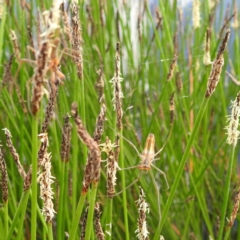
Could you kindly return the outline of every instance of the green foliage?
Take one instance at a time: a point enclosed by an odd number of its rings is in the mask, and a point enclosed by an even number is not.
[[[91,1],[90,6],[93,22],[91,22],[83,0],[79,3],[82,38],[84,78],[81,82],[77,77],[76,67],[72,58],[71,45],[63,31],[63,21],[61,21],[61,42],[59,53],[64,49],[60,69],[65,76],[64,85],[60,85],[53,118],[48,128],[49,146],[48,152],[51,152],[52,174],[55,178],[53,184],[55,216],[51,226],[47,226],[41,214],[42,201],[39,197],[39,188],[33,184],[33,191],[23,195],[23,183],[13,159],[6,145],[4,131],[0,131],[0,137],[9,179],[9,199],[7,204],[0,209],[0,231],[6,234],[6,220],[9,228],[13,233],[8,239],[30,239],[32,215],[36,214],[36,239],[45,239],[53,233],[53,239],[65,239],[65,232],[70,233],[78,207],[87,155],[87,148],[78,137],[73,119],[71,119],[73,127],[69,163],[63,163],[60,155],[62,130],[64,122],[63,117],[71,111],[71,103],[77,102],[80,115],[87,130],[92,135],[101,106],[98,102],[98,94],[95,87],[98,76],[97,71],[102,68],[104,75],[104,91],[107,110],[103,136],[101,142],[104,143],[107,135],[114,143],[116,115],[112,105],[113,89],[110,81],[114,75],[116,42],[120,41],[121,48],[121,63],[123,102],[123,126],[122,135],[133,143],[141,153],[148,134],[154,133],[156,141],[155,151],[163,146],[170,130],[169,99],[174,91],[175,117],[172,134],[164,149],[160,154],[160,161],[153,162],[155,166],[165,172],[170,188],[166,191],[166,184],[162,175],[153,168],[154,179],[159,187],[161,210],[164,214],[162,221],[159,217],[156,189],[149,173],[144,174],[139,181],[125,191],[126,201],[121,193],[111,201],[106,199],[106,162],[102,163],[101,177],[94,195],[101,204],[101,222],[103,230],[109,230],[109,223],[112,227],[112,239],[136,239],[138,212],[136,202],[139,194],[139,184],[143,188],[150,211],[147,217],[147,228],[151,238],[160,239],[154,234],[161,225],[161,234],[166,239],[200,239],[217,238],[220,219],[226,219],[222,215],[222,207],[228,163],[232,147],[226,144],[226,118],[231,104],[238,92],[236,85],[226,76],[226,70],[239,77],[239,29],[231,28],[231,37],[224,58],[225,64],[216,90],[204,107],[206,111],[197,119],[201,103],[204,97],[211,66],[203,66],[204,40],[207,27],[211,27],[211,44],[210,55],[214,61],[220,42],[219,35],[227,10],[222,0],[217,5],[215,11],[210,9],[207,1],[200,1],[201,27],[193,30],[191,20],[191,9],[184,10],[184,15],[177,7],[177,1],[160,0],[157,7],[163,18],[162,26],[156,29],[156,12],[142,1],[134,16],[132,7],[119,1],[104,0],[104,26],[100,20],[100,1]],[[32,84],[31,79],[34,73],[34,63],[23,63],[17,78],[14,77],[20,65],[15,56],[10,70],[16,85],[11,81],[0,89],[0,127],[9,129],[12,135],[12,140],[25,170],[27,172],[40,145],[40,141],[36,142],[37,136],[40,132],[48,99],[44,94],[37,120],[31,113]],[[31,1],[31,6],[23,8],[18,1],[12,1],[10,5],[3,6],[6,15],[2,16],[0,28],[0,76],[4,77],[4,66],[15,51],[10,36],[10,30],[15,30],[20,50],[21,58],[35,60],[35,54],[27,49],[29,45],[37,51],[37,7],[44,11],[51,8],[49,1]],[[239,185],[238,149],[234,152],[233,171],[230,177],[229,198],[225,217],[230,217],[236,190]],[[138,165],[140,160],[134,148],[122,138],[120,156],[124,162],[124,168]],[[139,169],[129,169],[117,174],[116,193],[121,191],[139,176]],[[178,47],[177,63],[172,80],[167,81],[167,75],[174,56],[174,47],[173,38],[176,30]],[[229,239],[240,239],[238,216],[229,235]],[[24,113],[16,91],[17,84],[29,112]],[[178,71],[184,87],[179,92],[175,82]],[[88,192],[84,207],[79,206],[83,212],[91,201],[91,191]],[[141,41],[138,34],[137,22],[138,16],[140,20]],[[28,27],[33,37],[35,46],[31,46]],[[235,9],[233,3],[229,8],[229,18]],[[209,15],[213,13],[213,24],[209,24]],[[92,230],[90,239],[97,239]],[[80,224],[77,232],[79,240],[81,228]],[[187,163],[180,161],[185,155]],[[70,23],[71,12],[69,8],[68,14]],[[112,222],[108,220],[111,210]],[[193,127],[199,124],[199,131]],[[227,227],[227,220],[221,226]],[[37,190],[37,200],[33,195]],[[232,24],[231,20],[224,31]],[[62,188],[66,194],[61,196]],[[223,237],[227,230],[223,228]],[[192,145],[187,145],[190,138]],[[117,21],[117,10],[120,16]],[[175,190],[170,194],[173,185]],[[57,215],[60,208],[61,216]],[[107,156],[102,154],[102,160]],[[82,197],[81,204],[85,203]],[[16,228],[10,226],[14,223]],[[117,25],[120,30],[118,34]]]

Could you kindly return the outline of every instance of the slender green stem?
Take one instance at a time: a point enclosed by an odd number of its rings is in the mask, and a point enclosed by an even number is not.
[[[27,191],[25,192],[24,192],[22,196],[19,204],[13,219],[11,226],[7,235],[7,236],[6,240],[8,240],[12,239],[12,235],[17,223],[19,215],[21,214],[19,213],[25,213],[26,209],[29,196],[29,192],[31,191]]]
[[[122,194],[123,207],[125,231],[125,239],[128,240],[129,240],[129,232],[128,219],[128,215],[127,202],[126,191],[123,191]],[[123,142],[122,131],[121,129],[120,140],[120,151],[119,162],[119,166],[122,168],[124,168],[123,151]],[[125,189],[126,187],[125,179],[125,175],[124,171],[120,171],[121,182],[122,184],[122,189]]]
[[[69,240],[72,240],[77,239],[75,237],[77,230],[77,228],[79,223],[83,208],[87,194],[86,193],[82,193],[80,198],[78,204],[74,219],[73,218],[73,223],[70,231]]]
[[[0,61],[2,64],[2,55],[4,50],[3,47],[3,43],[5,38],[4,35],[4,31],[6,16],[7,15],[6,12],[6,4],[5,2],[2,10],[1,24],[0,27]]]
[[[107,211],[106,216],[107,214],[106,219],[106,226],[108,227],[107,232],[110,234],[106,234],[105,239],[107,240],[111,240],[112,236],[112,214],[113,204],[113,200],[112,198],[108,198],[107,201]]]
[[[64,196],[66,196],[65,190],[66,191],[65,185],[66,186],[65,180],[66,176],[66,171],[67,165],[66,167],[66,162],[62,162],[62,172],[61,170],[62,177],[60,178],[61,180],[60,199],[59,204],[58,216],[57,223],[58,221],[57,235],[57,239],[61,240],[62,238],[63,240],[65,225],[64,227],[65,218],[63,217],[64,213],[63,215],[64,209],[63,211],[64,203],[65,202],[64,199],[65,199]]]
[[[53,233],[52,228],[52,224],[50,221],[48,224],[48,238],[49,240],[53,240]]]
[[[224,191],[224,195],[222,207],[221,212],[220,227],[218,236],[218,240],[221,240],[223,236],[223,232],[225,223],[227,208],[229,197],[230,191],[230,187],[232,171],[234,159],[235,149],[235,147],[232,147],[232,149],[230,161],[228,164],[228,167],[226,179]]]
[[[4,202],[4,229],[5,237],[8,233],[8,200],[5,204]]]
[[[34,240],[36,239],[36,233],[37,213],[37,167],[38,141],[38,116],[36,116],[32,118],[32,198],[31,221],[31,239]]]
[[[200,125],[203,115],[207,106],[207,105],[209,98],[204,98],[200,107],[194,126],[190,137],[187,143],[186,149],[179,165],[173,184],[171,188],[169,196],[165,206],[164,209],[161,222],[157,229],[155,233],[154,240],[160,239],[159,238],[159,236],[162,228],[166,220],[168,212],[173,201],[174,196],[177,188],[179,184],[184,168],[185,165],[188,158],[189,154]]]
[[[94,183],[92,184],[93,186],[90,199],[88,214],[87,220],[86,231],[85,239],[88,240],[90,240],[91,235],[93,227],[93,219],[95,203],[96,199],[97,187],[98,183]]]

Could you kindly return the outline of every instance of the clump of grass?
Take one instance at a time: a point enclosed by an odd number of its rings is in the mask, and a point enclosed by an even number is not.
[[[7,140],[4,132],[0,131],[1,145],[0,161],[2,185],[1,198],[3,203],[0,213],[0,231],[5,239],[46,238],[63,240],[67,234],[70,239],[81,238],[129,239],[136,238],[135,227],[139,219],[136,203],[138,192],[137,182],[145,192],[145,199],[151,210],[147,217],[148,239],[202,239],[207,237],[240,239],[239,229],[229,226],[225,216],[230,216],[230,224],[238,221],[237,211],[239,196],[232,200],[230,196],[237,181],[239,164],[234,160],[238,154],[237,141],[226,137],[223,130],[225,126],[224,117],[227,113],[230,100],[237,90],[234,84],[239,84],[236,79],[239,74],[239,50],[237,0],[226,9],[223,1],[194,1],[194,19],[190,22],[192,8],[181,9],[176,0],[172,5],[166,0],[161,1],[153,8],[145,1],[133,6],[128,2],[92,1],[86,6],[83,1],[67,3],[56,0],[52,5],[45,1],[30,5],[22,1],[0,3],[0,56],[2,83],[0,103],[1,114],[0,125],[12,131]],[[133,148],[124,142],[125,137],[138,150],[151,131],[154,135],[156,143],[151,145],[151,152],[155,152],[155,146],[165,146],[159,161],[154,161],[154,165],[166,174],[170,190],[162,191],[165,186],[160,172],[140,178],[146,169],[143,158],[139,166],[139,159]],[[49,152],[51,152],[51,175],[55,178],[53,184],[43,187],[49,192],[48,197],[38,191],[37,171],[50,178],[49,163]],[[40,194],[51,210],[46,222],[41,212],[42,206]],[[239,136],[235,117],[227,131]],[[107,165],[110,169],[101,168],[102,157],[110,159]],[[118,164],[121,168],[132,167],[132,171],[116,171]],[[226,49],[229,37],[235,51]],[[50,142],[39,142],[38,134],[45,139],[47,135]],[[78,103],[73,107],[74,115],[70,116],[72,102]],[[145,160],[149,160],[149,149],[147,148]],[[143,168],[140,177],[136,167]],[[154,189],[161,193],[159,200]],[[78,132],[84,141],[78,141]],[[226,140],[234,145],[229,148]],[[101,204],[101,215],[97,201]],[[176,83],[165,80],[175,79]],[[18,169],[22,177],[19,181]],[[88,209],[84,217],[83,209]],[[235,81],[230,82],[228,76]]]

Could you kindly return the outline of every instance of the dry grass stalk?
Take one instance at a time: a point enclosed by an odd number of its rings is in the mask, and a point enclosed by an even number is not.
[[[55,87],[51,89],[50,97],[48,103],[46,107],[44,121],[42,125],[41,133],[46,133],[48,129],[49,123],[52,117],[53,113],[54,107],[56,100],[58,92],[59,80],[57,83],[56,81]]]
[[[117,162],[115,160],[115,155],[113,149],[117,146],[113,143],[112,145],[111,140],[109,140],[107,136],[106,138],[106,142],[102,144],[98,145],[101,147],[101,152],[105,152],[107,155],[107,196],[112,199],[115,193],[116,179],[117,181],[116,174],[116,173],[118,166]]]
[[[227,131],[228,138],[227,139],[227,143],[236,147],[238,139],[239,139],[240,131],[237,130],[239,125],[240,107],[240,92],[239,92],[236,98],[232,103],[232,110],[231,114],[228,118],[229,125],[226,127]]]
[[[99,103],[103,103],[105,101],[104,92],[104,86],[103,73],[101,69],[100,69],[97,71],[98,77],[95,87],[96,85],[96,88],[98,92],[98,101]]]
[[[172,78],[174,73],[174,69],[175,69],[177,62],[178,48],[177,39],[178,35],[177,31],[174,35],[173,39],[174,47],[174,56],[170,65],[169,71],[167,75],[167,81],[170,81]]]
[[[139,188],[140,193],[139,195],[139,199],[136,201],[138,208],[139,215],[138,220],[138,227],[136,231],[135,231],[137,234],[137,238],[140,240],[147,240],[148,238],[148,233],[149,233],[147,229],[147,223],[146,221],[147,217],[146,213],[149,213],[149,209],[148,205],[145,200],[145,195],[143,190],[140,186]]]
[[[101,155],[97,142],[92,138],[84,127],[82,122],[78,114],[77,108],[77,104],[73,103],[71,107],[71,113],[74,118],[75,123],[77,128],[77,131],[79,136],[83,142],[88,148],[91,155],[91,160],[88,161],[86,165],[86,169],[85,169],[83,185],[82,189],[82,193],[87,193],[89,186],[92,182],[96,183],[99,181],[100,175],[100,169]]]
[[[218,51],[217,56],[213,63],[210,75],[208,79],[207,89],[205,95],[206,98],[210,97],[215,90],[220,78],[220,76],[224,62],[223,54],[226,48],[230,35],[230,30],[228,30],[225,35],[225,36],[222,41],[221,45]]]
[[[176,77],[175,77],[177,92],[180,93],[183,89],[183,85],[182,80],[180,74],[180,72],[176,72]]]
[[[239,186],[234,200],[234,204],[232,212],[230,218],[228,225],[228,228],[231,228],[233,225],[237,215],[239,209],[240,195],[240,188]]]
[[[200,27],[200,1],[198,0],[193,0],[192,18],[193,25],[194,29],[196,29]]]
[[[14,30],[10,30],[10,37],[13,43],[14,53],[16,57],[16,58],[19,62],[21,59],[21,55],[18,42],[16,34]]]
[[[80,240],[85,240],[86,229],[87,221],[88,211],[88,207],[87,207],[84,213],[83,219],[81,223],[81,231]]]
[[[100,219],[101,212],[100,211],[100,204],[97,202],[96,202],[94,210],[94,217],[95,215],[94,223],[94,227],[96,228],[94,228],[97,240],[104,240],[105,238],[105,236],[102,229]]]
[[[24,180],[26,176],[26,175],[25,171],[20,162],[19,156],[16,150],[13,145],[12,141],[11,140],[11,136],[12,138],[10,131],[6,128],[2,129],[4,130],[6,138],[6,144],[10,151],[14,159],[17,166],[17,168],[19,172],[19,173]]]
[[[86,9],[89,21],[90,22],[91,36],[93,36],[96,28],[95,29],[95,25],[92,14],[92,10],[90,6],[89,5],[88,3],[86,6]]]
[[[220,31],[219,36],[219,40],[221,38],[223,33],[225,29],[228,25],[229,23],[236,14],[236,12],[235,12],[227,19],[225,19],[224,23]]]
[[[163,18],[160,13],[160,10],[158,9],[156,9],[156,18],[157,22],[156,26],[155,31],[158,31],[160,28],[162,31]],[[151,37],[151,41],[152,43],[155,37],[155,33],[154,31],[152,38]],[[147,3],[145,2],[145,4],[149,4]]]
[[[37,62],[34,75],[34,84],[32,102],[32,111],[33,115],[36,115],[40,108],[41,99],[43,94],[43,91],[44,77],[46,73],[47,67],[48,55],[49,47],[49,43],[47,42],[43,42],[40,49],[39,53],[37,54],[37,58],[36,62]]]
[[[7,168],[6,163],[4,159],[1,147],[3,146],[0,146],[0,170],[2,179],[1,180],[2,195],[2,199],[4,204],[8,202],[8,179]]]
[[[207,66],[212,64],[211,60],[210,51],[210,36],[211,32],[209,28],[208,27],[206,32],[205,39],[205,48],[203,60],[203,64]]]
[[[42,133],[44,134],[39,134],[40,139],[43,145],[45,146],[43,158],[39,162],[39,166],[41,166],[41,170],[38,172],[38,176],[37,181],[39,182],[40,186],[40,197],[43,201],[43,207],[42,212],[45,217],[46,222],[52,222],[53,217],[56,212],[54,211],[52,199],[53,199],[53,194],[54,194],[52,190],[51,185],[54,181],[53,182],[54,177],[51,174],[51,164],[50,160],[51,158],[51,154],[47,152],[48,142],[48,138],[47,133]]]
[[[60,9],[61,9],[63,24],[64,28],[64,32],[66,35],[69,42],[72,42],[71,28],[68,20],[69,18],[67,13],[64,8],[64,3],[62,3]]]
[[[70,123],[69,122],[70,117],[68,113],[64,118],[64,123],[62,135],[61,149],[61,153],[60,153],[62,161],[67,162],[69,161],[70,146],[71,142],[71,131],[72,127]]]
[[[73,54],[73,59],[77,67],[77,73],[80,80],[84,79],[83,78],[83,66],[82,47],[82,42],[81,27],[79,17],[79,8],[77,4],[78,3],[72,2],[70,6],[71,6],[72,14],[72,47],[74,51]]]
[[[4,72],[2,82],[2,87],[4,87],[13,81],[13,78],[11,72],[11,68],[14,56],[14,54],[12,54],[9,59],[7,63],[5,64],[4,65]]]

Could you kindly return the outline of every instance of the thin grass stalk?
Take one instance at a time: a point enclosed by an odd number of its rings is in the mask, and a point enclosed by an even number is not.
[[[48,239],[51,240],[53,240],[53,235],[52,226],[52,222],[48,222],[47,226],[48,224],[48,233],[47,236],[48,234]]]
[[[171,205],[172,204],[175,193],[178,186],[187,160],[192,146],[197,134],[202,118],[207,106],[209,99],[210,98],[204,98],[201,105],[197,116],[195,122],[191,135],[187,143],[187,145],[184,153],[180,163],[176,174],[175,179],[171,188],[169,196],[163,211],[162,218],[161,222],[156,231],[154,236],[154,240],[158,240],[159,238],[160,233],[165,222]]]
[[[66,179],[66,175],[68,168],[68,162],[64,162],[66,161],[62,162],[61,177],[61,183],[60,196],[58,212],[57,219],[58,224],[57,231],[57,239],[62,240],[64,236],[65,222],[65,213],[64,209],[65,203],[65,196],[67,196],[66,191],[66,184],[67,186]]]
[[[98,182],[94,182],[96,183],[92,183],[92,188],[90,200],[89,205],[87,220],[86,231],[85,238],[86,240],[90,240],[91,238],[91,234],[93,233],[92,229],[93,231],[93,223],[94,209],[96,200],[96,196],[98,184]]]
[[[31,239],[34,240],[36,239],[36,233],[37,213],[37,170],[38,162],[37,164],[38,152],[38,114],[35,115],[37,116],[33,116],[32,121],[32,199],[31,206],[32,204],[31,213]]]
[[[223,239],[223,232],[225,224],[226,215],[228,203],[230,191],[230,187],[231,179],[232,172],[235,153],[235,146],[232,146],[231,156],[230,160],[228,164],[228,167],[226,179],[224,190],[224,195],[222,207],[221,212],[220,227],[217,240],[218,239],[219,240]],[[226,235],[227,237],[227,234]]]
[[[19,223],[17,227],[18,231],[17,238],[16,240],[24,239],[24,237],[23,233],[24,235],[23,228],[25,216],[25,212],[22,212],[21,216],[20,217]]]
[[[4,202],[3,212],[4,210],[4,217],[3,221],[4,227],[4,235],[5,233],[4,237],[6,237],[8,233],[8,216],[9,218],[8,211],[8,200],[5,204]]]
[[[71,228],[69,236],[69,240],[74,240],[77,238],[75,238],[77,230],[79,223],[80,216],[81,216],[85,201],[87,194],[88,193],[82,193],[79,201],[78,204],[75,214]]]
[[[0,61],[2,64],[2,57],[4,49],[3,48],[3,43],[5,39],[4,35],[4,31],[6,18],[6,5],[4,2],[3,8],[3,12],[1,20],[0,33]]]
[[[12,239],[12,235],[16,226],[17,222],[19,219],[20,212],[21,213],[25,215],[27,204],[29,196],[30,190],[29,190],[23,193],[19,204],[14,216],[14,218],[11,224],[11,226],[8,233],[6,240],[10,240]]]
[[[72,155],[72,170],[73,168],[72,175],[72,216],[74,216],[76,212],[77,200],[77,195],[78,189],[77,191],[78,175],[78,161],[79,163],[78,156],[78,152],[79,152],[78,148],[72,148],[74,149]],[[80,82],[77,76],[76,71],[74,74],[74,81],[73,83],[75,87],[74,90],[74,99],[78,102],[80,102],[79,90],[80,92]],[[73,146],[78,146],[78,138],[76,126],[73,126],[73,133],[72,137],[73,139],[73,143],[72,141]],[[85,145],[81,143],[81,148],[85,149]],[[83,163],[85,160],[86,162],[85,158],[82,158]]]
[[[130,239],[129,233],[128,218],[128,213],[127,200],[126,191],[123,191],[122,195],[123,207],[124,211],[125,235],[125,239],[128,240]],[[120,147],[119,162],[119,166],[122,168],[124,168],[123,149],[123,145],[122,130],[121,128],[120,137]],[[124,190],[126,185],[125,180],[125,175],[124,171],[120,171],[120,175],[122,187]]]

